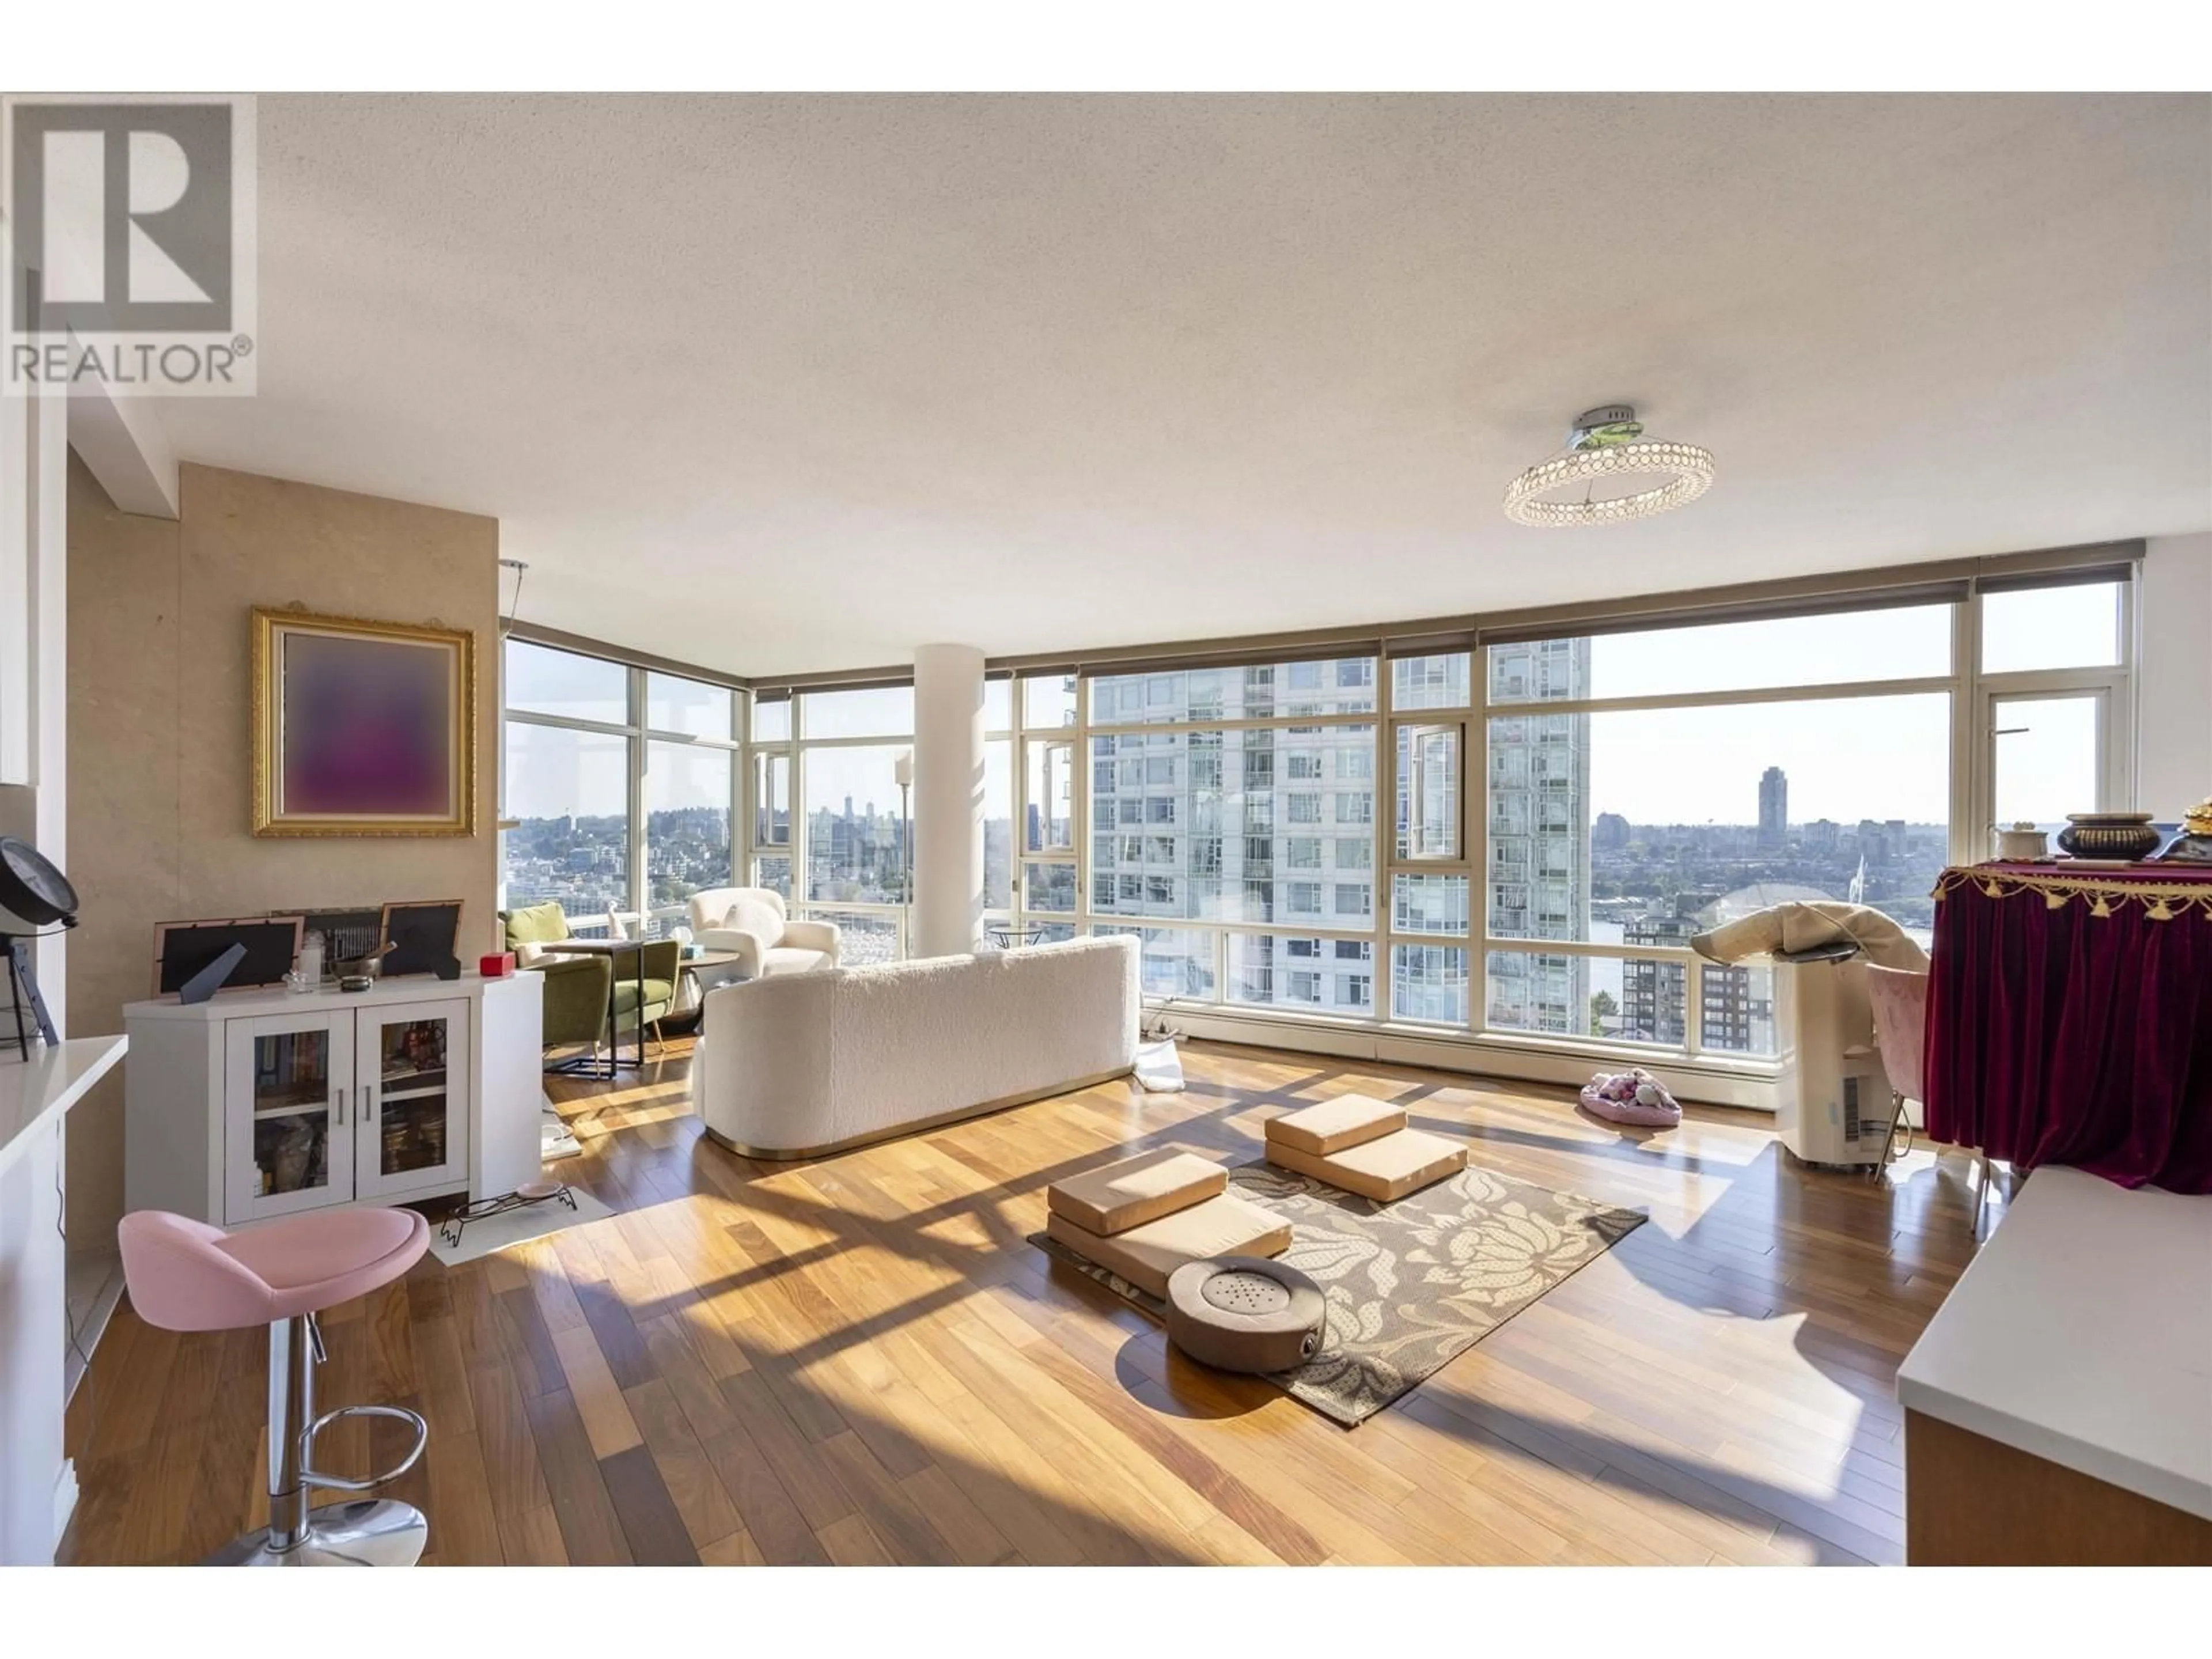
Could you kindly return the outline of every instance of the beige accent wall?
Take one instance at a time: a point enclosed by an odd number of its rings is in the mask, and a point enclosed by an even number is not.
[[[162,520],[120,513],[74,455],[69,471],[68,757],[71,810],[65,868],[82,898],[81,918],[67,952],[70,1034],[119,1031],[122,1005],[149,995],[155,922],[406,899],[462,899],[464,960],[493,947],[496,890],[498,525],[493,519],[188,464],[181,468],[179,520]],[[471,629],[477,648],[477,833],[466,837],[256,838],[251,832],[251,609],[257,605]],[[108,1249],[123,1206],[122,1085],[112,1078],[70,1119],[68,1178],[71,1248]]]

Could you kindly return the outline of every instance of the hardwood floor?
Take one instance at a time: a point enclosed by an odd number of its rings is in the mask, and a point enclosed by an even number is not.
[[[1678,1131],[1622,1133],[1578,1115],[1565,1091],[1197,1042],[1184,1045],[1188,1092],[1150,1097],[1120,1081],[903,1140],[797,1165],[748,1162],[707,1141],[688,1109],[683,1042],[653,1070],[611,1085],[556,1085],[586,1153],[559,1168],[620,1213],[453,1270],[428,1257],[400,1284],[327,1314],[320,1401],[404,1403],[429,1419],[428,1453],[392,1491],[427,1511],[434,1563],[1896,1562],[1904,1556],[1903,1444],[1893,1370],[1973,1251],[1968,1159],[1917,1152],[1881,1182],[1794,1166],[1759,1115],[1696,1109]],[[1650,1224],[1360,1428],[1347,1432],[1261,1383],[1200,1370],[1171,1352],[1152,1322],[1024,1243],[1043,1221],[1045,1185],[1065,1173],[1160,1144],[1256,1158],[1263,1120],[1292,1105],[1354,1090],[1404,1100],[1419,1127],[1472,1138],[1475,1162],[1522,1179],[1650,1210]],[[82,1495],[63,1559],[81,1563],[191,1562],[264,1518],[264,1332],[180,1336],[145,1327],[125,1308],[116,1316],[69,1418]],[[370,1467],[386,1442],[351,1424],[325,1437],[318,1460],[339,1469]]]

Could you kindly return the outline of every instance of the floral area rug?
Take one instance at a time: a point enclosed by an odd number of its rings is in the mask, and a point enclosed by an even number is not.
[[[1293,1242],[1279,1259],[1316,1279],[1327,1297],[1327,1330],[1316,1357],[1297,1369],[1267,1378],[1321,1413],[1350,1427],[1380,1410],[1598,1256],[1649,1218],[1645,1214],[1536,1187],[1475,1168],[1393,1204],[1381,1205],[1261,1163],[1231,1169],[1230,1190],[1291,1220]],[[1038,1232],[1030,1242],[1158,1319],[1166,1313],[1161,1300]]]

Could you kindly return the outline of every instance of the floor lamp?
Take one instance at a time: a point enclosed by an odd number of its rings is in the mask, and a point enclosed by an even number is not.
[[[909,794],[914,777],[914,758],[911,750],[899,754],[895,763],[895,777],[901,793],[901,827],[902,921],[902,940],[906,954],[911,956],[911,905],[912,888],[909,803]]]

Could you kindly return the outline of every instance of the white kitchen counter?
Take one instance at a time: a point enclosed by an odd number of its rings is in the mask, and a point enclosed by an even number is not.
[[[49,1563],[75,1499],[74,1474],[64,1455],[66,1267],[62,1200],[64,1115],[125,1053],[127,1038],[111,1036],[70,1040],[57,1046],[34,1048],[27,1061],[9,1052],[0,1059],[0,1565]]]
[[[2151,1188],[2130,1190],[2075,1169],[2049,1166],[2035,1172],[1898,1370],[1897,1398],[1909,1409],[2172,1507],[2212,1521],[2212,1196],[2184,1196]]]
[[[121,1036],[70,1039],[57,1046],[33,1046],[29,1060],[18,1060],[12,1041],[0,1055],[0,1171],[4,1171],[34,1137],[33,1133],[68,1110],[124,1055],[128,1040]]]

